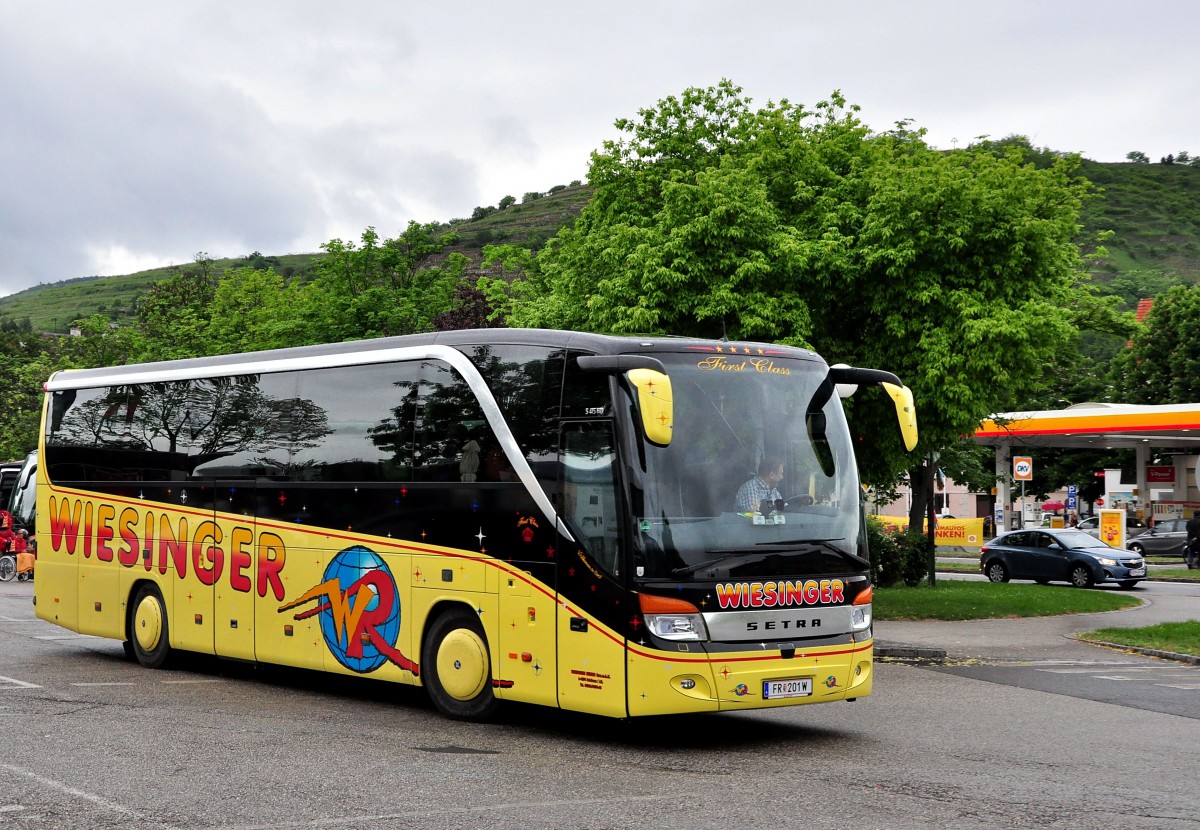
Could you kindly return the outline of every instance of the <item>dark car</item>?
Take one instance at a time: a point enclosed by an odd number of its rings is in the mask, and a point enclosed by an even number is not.
[[[1090,587],[1096,583],[1115,582],[1122,588],[1132,588],[1147,575],[1142,555],[1111,547],[1084,532],[1074,529],[1030,529],[1006,533],[984,544],[981,550],[980,568],[991,582],[1006,582],[1012,579],[1030,579],[1042,584],[1054,581],[1066,581],[1078,587]]]
[[[1187,539],[1186,518],[1159,519],[1146,531],[1127,543],[1128,550],[1139,555],[1153,554],[1158,555],[1175,555],[1184,557]]]
[[[16,483],[24,462],[16,461],[18,462],[6,462],[0,463],[0,509],[7,509],[8,501]]]

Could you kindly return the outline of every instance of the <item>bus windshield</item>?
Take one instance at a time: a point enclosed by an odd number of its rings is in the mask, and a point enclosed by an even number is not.
[[[823,361],[760,355],[660,355],[671,377],[674,402],[673,439],[668,447],[645,446],[640,511],[635,492],[635,576],[651,580],[717,579],[864,572],[858,477],[851,442],[840,400]]]

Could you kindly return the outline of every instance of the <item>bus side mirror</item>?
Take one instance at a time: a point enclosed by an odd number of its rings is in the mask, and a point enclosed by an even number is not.
[[[918,441],[918,435],[915,408],[912,392],[907,386],[898,386],[884,381],[882,385],[893,400],[904,443],[908,451],[913,451]]]
[[[662,372],[652,369],[639,368],[628,371],[627,376],[632,385],[637,389],[638,404],[643,430],[648,440],[657,446],[664,447],[670,445],[673,429],[673,407],[671,383],[669,376]]]
[[[883,387],[893,399],[902,436],[906,449],[912,452],[918,441],[915,406],[911,390],[893,373],[881,370],[851,367],[843,364],[836,364],[829,369],[829,379],[836,387],[840,396],[844,398],[851,396],[859,384],[877,384]]]

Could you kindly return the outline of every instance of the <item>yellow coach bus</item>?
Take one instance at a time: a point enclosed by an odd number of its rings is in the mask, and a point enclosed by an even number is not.
[[[861,697],[871,692],[873,644],[869,568],[853,447],[835,384],[881,384],[892,394],[908,448],[917,440],[911,394],[894,375],[879,370],[830,367],[812,351],[765,344],[501,329],[442,333],[121,367],[58,372],[47,383],[37,476],[37,616],[77,632],[122,640],[129,655],[148,667],[161,667],[174,652],[193,652],[422,685],[439,711],[454,718],[484,719],[502,699],[617,717],[762,708]]]

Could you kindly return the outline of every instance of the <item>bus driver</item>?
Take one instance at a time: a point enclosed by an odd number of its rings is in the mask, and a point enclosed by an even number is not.
[[[760,461],[756,475],[741,485],[736,496],[736,504],[738,513],[761,512],[765,515],[776,509],[776,505],[782,502],[782,495],[777,488],[783,478],[783,462],[778,458],[768,455]]]

